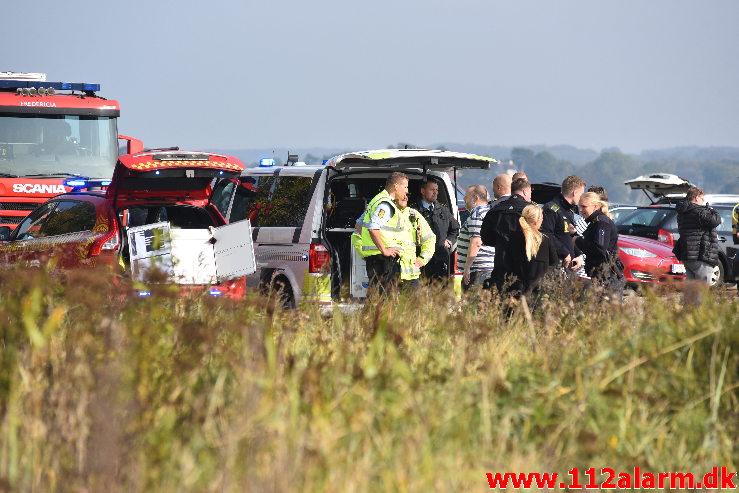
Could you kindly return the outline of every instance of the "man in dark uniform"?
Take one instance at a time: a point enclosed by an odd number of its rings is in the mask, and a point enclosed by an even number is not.
[[[521,230],[519,219],[524,208],[530,204],[531,196],[531,184],[524,178],[520,178],[513,181],[511,185],[511,196],[499,202],[486,214],[481,226],[480,235],[483,245],[495,247],[494,267],[491,278],[500,291],[505,283],[505,275],[519,271],[515,266],[511,265],[510,250],[513,233]]]
[[[420,187],[421,201],[414,208],[420,212],[429,224],[436,237],[436,244],[434,256],[422,270],[423,277],[430,280],[437,280],[445,283],[449,281],[451,267],[450,254],[453,246],[456,242],[460,226],[448,208],[437,201],[439,186],[437,182],[430,179]]]
[[[578,204],[585,187],[585,182],[576,175],[571,175],[563,180],[560,194],[552,200],[544,205],[543,223],[540,230],[553,238],[558,255],[565,267],[569,267],[574,270],[578,270],[583,265],[584,259],[582,252],[575,244],[574,240],[577,235],[574,215],[578,210]]]

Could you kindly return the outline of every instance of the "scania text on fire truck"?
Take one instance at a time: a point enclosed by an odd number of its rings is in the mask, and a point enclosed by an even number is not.
[[[128,140],[126,153],[138,152],[144,147],[139,140],[117,135],[117,119],[120,113],[119,102],[96,95],[100,84],[46,81],[46,74],[34,73],[0,72],[0,225],[16,226],[32,211],[50,197],[87,186],[90,181],[104,187],[110,179],[118,156],[118,139]]]

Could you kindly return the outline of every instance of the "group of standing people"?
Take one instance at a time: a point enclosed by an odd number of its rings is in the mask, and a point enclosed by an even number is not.
[[[510,182],[510,189],[506,189],[507,175],[498,175],[492,185],[497,196],[482,221],[479,235],[482,245],[494,248],[494,265],[489,277],[498,290],[518,294],[530,294],[536,291],[547,273],[561,269],[572,272],[577,271],[584,266],[586,275],[600,284],[619,290],[623,281],[622,270],[617,253],[618,234],[615,225],[608,214],[607,198],[604,190],[585,192],[585,182],[575,175],[569,176],[562,182],[560,193],[550,201],[541,206],[532,202],[531,197],[532,187],[524,173],[515,173]],[[580,235],[576,226],[576,215],[579,211],[586,225]]]
[[[465,203],[470,215],[461,227],[448,208],[438,202],[438,183],[429,179],[420,187],[420,200],[415,209],[408,206],[408,176],[397,171],[389,176],[384,189],[371,200],[362,217],[358,219],[353,243],[365,261],[370,284],[384,290],[400,282],[402,289],[416,289],[421,277],[444,283],[449,280],[452,247],[457,244],[457,268],[463,272],[463,290],[494,286],[507,292],[528,294],[536,290],[547,272],[561,267],[575,272],[584,265],[586,274],[604,284],[616,286],[621,275],[618,265],[616,245],[618,236],[615,226],[608,215],[605,191],[584,193],[585,182],[577,176],[569,176],[562,183],[561,193],[547,204],[540,206],[531,202],[531,186],[525,174],[499,175],[492,183],[494,200],[490,200],[487,188],[482,185],[472,185],[466,189]],[[578,234],[575,223],[578,206],[587,225],[582,235]]]
[[[524,172],[496,176],[492,184],[494,199],[490,199],[487,188],[481,184],[467,187],[464,199],[469,215],[461,227],[449,209],[438,202],[439,184],[431,179],[420,186],[420,201],[414,208],[408,206],[409,180],[405,173],[394,172],[387,179],[385,188],[370,201],[362,217],[358,219],[352,242],[365,261],[370,284],[384,291],[399,284],[405,290],[418,288],[421,276],[446,285],[453,270],[451,251],[457,246],[457,267],[463,274],[463,291],[495,286],[499,291],[514,295],[535,293],[548,273],[555,271],[573,273],[582,270],[594,283],[618,292],[624,286],[623,265],[617,256],[618,231],[608,212],[608,195],[602,187],[593,186],[585,193],[586,182],[575,175],[565,177],[558,195],[542,206],[531,201],[532,187]],[[686,199],[677,204],[679,237],[674,253],[686,266],[688,278],[709,282],[718,257],[716,228],[721,222],[719,213],[705,204],[703,191],[693,186],[687,193]]]

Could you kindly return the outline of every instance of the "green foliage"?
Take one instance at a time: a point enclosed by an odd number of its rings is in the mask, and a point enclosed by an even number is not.
[[[425,290],[418,297],[382,300],[347,315],[337,311],[328,319],[312,308],[286,313],[256,296],[237,302],[198,296],[182,299],[162,293],[146,300],[119,297],[110,277],[70,273],[61,279],[19,272],[6,274],[0,282],[2,357],[0,479],[14,491],[468,491],[486,488],[485,472],[556,472],[584,466],[703,472],[716,465],[737,469],[734,441],[738,431],[739,302],[723,293],[703,291],[629,298],[625,303],[603,301],[600,293],[579,295],[562,292],[540,300],[533,312],[518,304],[511,309],[486,293],[460,307],[443,295]]]

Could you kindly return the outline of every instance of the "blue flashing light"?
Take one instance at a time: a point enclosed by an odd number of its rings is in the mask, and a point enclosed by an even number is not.
[[[138,294],[139,297],[145,297],[153,295],[151,291],[139,291]]]
[[[213,296],[221,296],[223,293],[217,289],[213,288],[211,288],[209,292],[210,295]]]
[[[81,83],[59,82],[34,81],[24,80],[16,80],[0,79],[0,88],[8,89],[29,88],[52,88],[56,90],[70,90],[96,92],[100,90],[100,84],[94,83]]]
[[[100,182],[101,186],[109,186],[111,184],[111,180],[104,180]]]
[[[275,159],[271,158],[261,158],[259,162],[259,166],[262,167],[271,167],[275,165]]]
[[[325,166],[328,162],[329,160],[328,159],[324,159],[322,162],[323,165]]]
[[[158,171],[157,169],[155,172],[155,175],[159,175],[160,173],[159,169]]]
[[[86,180],[77,180],[73,179],[71,180],[64,180],[64,182],[63,182],[65,186],[75,188],[84,187],[88,184]]]

